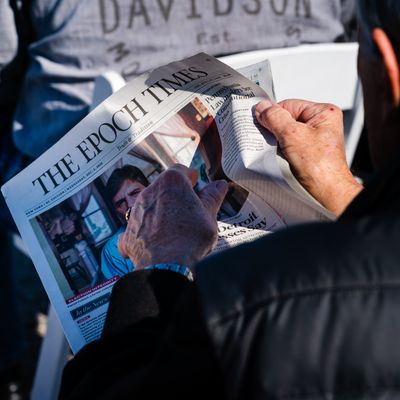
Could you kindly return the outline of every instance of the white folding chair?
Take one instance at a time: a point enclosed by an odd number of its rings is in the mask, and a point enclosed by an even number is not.
[[[95,79],[94,87],[94,91],[90,111],[94,109],[98,105],[108,97],[115,92],[125,85],[125,81],[123,77],[118,73],[113,71],[106,71]]]
[[[31,396],[31,400],[52,400],[56,399],[59,391],[63,369],[70,353],[70,349],[55,311],[50,304],[48,314],[47,331],[42,343],[35,374]],[[105,99],[125,84],[124,79],[117,73],[110,71],[96,77],[92,103],[90,109],[91,111]],[[17,239],[15,245],[27,254],[21,241]]]
[[[50,305],[48,310],[47,325],[47,332],[42,342],[39,357],[36,368],[31,394],[31,400],[54,400],[57,396],[61,380],[62,370],[70,353],[70,349],[53,307]],[[16,249],[26,256],[30,256],[21,238],[18,234],[13,234],[13,244]]]
[[[296,98],[305,99],[317,102],[328,102],[339,106],[344,112],[345,138],[347,162],[351,165],[363,127],[364,113],[361,88],[357,71],[357,63],[358,43],[328,43],[322,44],[303,45],[287,48],[259,50],[222,57],[219,59],[236,69],[267,59],[270,61],[276,97],[278,101],[290,98]]]

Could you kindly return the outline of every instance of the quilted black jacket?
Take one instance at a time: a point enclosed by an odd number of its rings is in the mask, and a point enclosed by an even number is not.
[[[181,398],[320,400],[336,399],[345,400],[400,399],[400,169],[398,165],[390,168],[367,187],[337,222],[302,225],[279,232],[257,241],[208,258],[198,265],[196,283],[190,283],[183,277],[170,271],[142,271],[132,273],[121,279],[115,286],[102,339],[85,347],[66,367],[60,397],[68,399],[154,398],[160,395]]]

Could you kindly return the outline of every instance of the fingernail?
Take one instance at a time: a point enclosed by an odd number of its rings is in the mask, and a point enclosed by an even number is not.
[[[125,215],[125,219],[128,223],[131,213],[133,207],[129,207],[126,212]]]
[[[270,100],[266,99],[261,101],[256,105],[255,114],[258,119],[260,115],[261,114],[268,108],[272,106],[272,102]]]

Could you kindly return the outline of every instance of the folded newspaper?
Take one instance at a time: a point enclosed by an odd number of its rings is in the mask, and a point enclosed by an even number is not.
[[[289,225],[305,221],[331,219],[332,215],[313,199],[294,179],[286,162],[279,154],[274,137],[257,123],[254,113],[255,104],[266,97],[274,101],[272,79],[268,62],[248,66],[239,72],[211,56],[202,53],[190,58],[161,67],[130,82],[106,99],[43,155],[2,187],[2,192],[62,326],[73,352],[101,335],[112,287],[121,276],[134,268],[133,264],[119,255],[116,245],[118,236],[124,229],[124,213],[139,192],[169,166],[180,163],[198,170],[198,187],[219,179],[227,180],[230,188],[218,215],[218,241],[215,252],[261,237]],[[268,95],[259,85],[269,90]]]

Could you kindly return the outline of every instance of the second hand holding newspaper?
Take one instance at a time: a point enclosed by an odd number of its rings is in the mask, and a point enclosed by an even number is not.
[[[316,202],[295,180],[286,161],[278,156],[276,139],[257,123],[254,113],[255,104],[269,96],[258,85],[225,64],[206,54],[201,53],[190,58],[159,68],[132,81],[102,103],[41,157],[2,187],[2,191],[51,301],[57,313],[73,352],[100,336],[104,322],[112,286],[125,273],[135,267],[127,260],[122,260],[115,252],[117,236],[123,231],[125,222],[118,210],[125,214],[123,203],[119,204],[114,193],[110,195],[110,181],[133,165],[143,177],[125,179],[139,182],[135,190],[139,191],[171,165],[180,163],[197,170],[199,174],[198,189],[214,180],[225,179],[229,184],[229,191],[218,215],[218,241],[215,252],[252,240],[291,224],[314,220],[332,219],[333,215]],[[257,72],[268,73],[258,65],[243,71],[248,76],[258,79]]]

